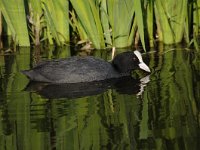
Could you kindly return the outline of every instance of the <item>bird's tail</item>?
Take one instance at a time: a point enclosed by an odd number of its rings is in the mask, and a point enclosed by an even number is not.
[[[31,78],[31,70],[22,70],[21,73],[22,73],[28,77],[29,78]]]

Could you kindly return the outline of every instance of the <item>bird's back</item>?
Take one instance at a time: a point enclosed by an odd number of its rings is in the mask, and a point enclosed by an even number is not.
[[[115,70],[111,64],[111,63],[105,61],[101,59],[92,57],[93,56],[85,57],[80,57],[77,56],[66,59],[63,59],[47,61],[42,63],[35,67],[31,70],[22,72],[25,74],[32,80],[37,81],[47,82],[58,83],[72,83],[85,82],[98,81],[113,78],[117,78],[121,76],[121,74]]]

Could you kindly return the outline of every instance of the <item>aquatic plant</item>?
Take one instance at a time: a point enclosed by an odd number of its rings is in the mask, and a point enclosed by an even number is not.
[[[55,44],[61,46],[71,42],[75,43],[88,44],[87,48],[93,48],[100,49],[108,47],[128,47],[133,45],[136,46],[141,43],[144,49],[145,49],[146,44],[153,48],[155,41],[160,41],[166,44],[171,44],[178,43],[183,41],[189,44],[193,43],[198,50],[198,42],[200,19],[200,10],[199,12],[200,1],[198,0],[189,1],[185,0],[169,0],[165,1],[155,0],[93,0],[26,0],[19,0],[16,2],[13,0],[2,0],[0,3],[0,11],[3,17],[2,21],[0,21],[3,30],[2,34],[12,35],[12,39],[20,46],[30,46],[30,41],[35,45],[40,45],[41,41],[51,45]],[[13,2],[17,5],[12,5]]]

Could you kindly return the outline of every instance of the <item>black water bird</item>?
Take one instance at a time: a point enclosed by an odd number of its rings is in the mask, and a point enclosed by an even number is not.
[[[21,72],[24,74],[33,81],[46,82],[55,84],[66,83],[76,83],[87,82],[100,81],[109,79],[113,79],[122,77],[129,76],[131,75],[131,71],[139,68],[146,71],[146,72],[150,72],[149,68],[143,61],[141,54],[138,50],[133,51],[135,52],[124,52],[117,55],[115,57],[112,62],[108,62],[102,59],[89,56],[84,57],[76,56],[65,59],[59,59],[55,60],[45,61],[36,66],[30,70],[25,70]]]

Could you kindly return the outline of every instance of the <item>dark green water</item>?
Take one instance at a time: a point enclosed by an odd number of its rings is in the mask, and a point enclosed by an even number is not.
[[[116,87],[108,86],[90,96],[86,93],[82,94],[70,96],[63,95],[61,99],[58,95],[62,88],[57,90],[50,90],[52,98],[48,98],[33,91],[24,90],[30,81],[25,76],[20,73],[20,70],[28,69],[36,63],[40,58],[38,52],[30,53],[30,49],[22,49],[14,55],[0,55],[0,150],[46,150],[50,149],[63,150],[90,150],[106,150],[117,149],[122,150],[143,149],[174,150],[172,149],[183,150],[197,150],[200,146],[200,62],[200,54],[192,52],[182,48],[165,47],[160,49],[158,53],[152,52],[145,56],[145,60],[149,65],[152,71],[148,83],[140,83],[141,81],[135,85],[129,84]],[[66,49],[54,51],[50,49],[41,54],[47,59],[54,58],[67,57],[72,55],[67,47]],[[110,53],[95,51],[94,56],[110,60]],[[90,85],[83,85],[82,91],[90,89]],[[47,87],[46,93],[49,92]]]

